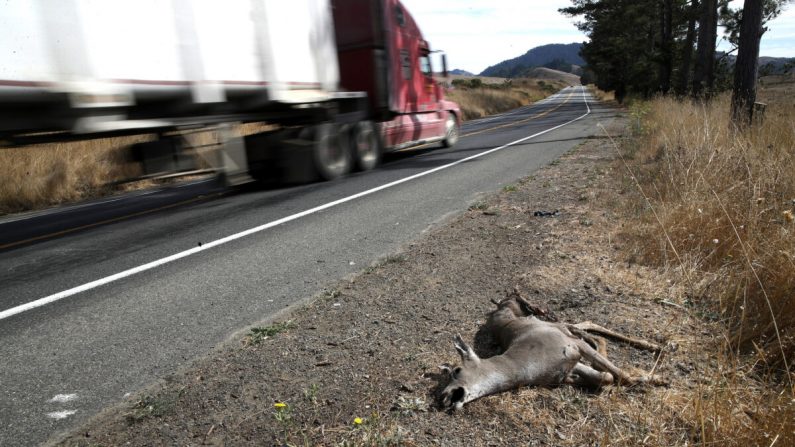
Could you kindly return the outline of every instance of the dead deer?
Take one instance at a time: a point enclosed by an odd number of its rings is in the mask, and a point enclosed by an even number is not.
[[[660,385],[667,383],[653,374],[635,377],[620,369],[606,358],[606,341],[587,333],[591,331],[622,340],[640,348],[660,352],[661,348],[649,342],[624,336],[589,322],[577,324],[570,324],[541,320],[534,315],[547,315],[525,300],[517,292],[497,303],[497,309],[491,313],[485,325],[503,351],[500,355],[483,359],[457,334],[454,339],[454,344],[461,357],[462,365],[455,368],[443,365],[442,369],[450,374],[451,381],[441,394],[441,401],[443,409],[456,410],[478,398],[523,386],[555,386],[561,384],[569,384],[591,388],[597,388],[617,382],[626,385],[645,383]]]

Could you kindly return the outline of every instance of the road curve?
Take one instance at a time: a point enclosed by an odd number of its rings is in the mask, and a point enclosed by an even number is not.
[[[598,131],[596,123],[610,118],[612,112],[592,103],[582,87],[566,89],[545,101],[497,116],[464,123],[460,142],[454,149],[418,149],[390,157],[381,168],[335,181],[274,190],[219,191],[208,184],[187,192],[168,191],[136,198],[123,198],[117,207],[131,207],[121,216],[107,218],[108,203],[75,210],[70,208],[0,223],[6,244],[29,237],[31,233],[12,234],[10,230],[61,221],[57,236],[0,249],[0,440],[0,445],[31,445],[41,443],[60,431],[68,430],[129,393],[170,374],[229,339],[231,335],[313,295],[347,275],[355,273],[411,241],[436,224],[465,209],[483,193],[494,192],[545,165]],[[108,220],[101,225],[84,225],[87,214],[93,222]]]

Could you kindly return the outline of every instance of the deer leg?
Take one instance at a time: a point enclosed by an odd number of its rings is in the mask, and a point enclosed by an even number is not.
[[[588,366],[578,362],[569,374],[564,381],[564,383],[586,388],[599,388],[613,383],[613,376],[608,372],[600,372]]]
[[[597,352],[606,358],[607,358],[607,341],[605,338],[598,336],[591,336],[592,340],[596,343],[596,348]]]
[[[616,379],[618,383],[630,385],[636,384],[639,380],[631,376],[619,368],[595,350],[586,342],[578,338],[576,341],[583,358],[589,361],[593,366],[596,369],[609,372]]]
[[[584,340],[594,348],[601,355],[606,358],[607,356],[607,341],[602,337],[596,336],[589,333],[584,330],[582,330],[575,325],[567,325],[567,329],[574,335]]]
[[[594,369],[608,372],[616,378],[618,383],[629,385],[635,385],[641,383],[649,383],[655,385],[667,385],[669,382],[660,377],[652,375],[637,377],[633,377],[615,365],[605,357],[595,350],[586,342],[578,338],[575,340],[583,358],[587,360],[592,364]]]
[[[576,324],[568,324],[570,330],[572,327],[583,331],[587,331],[595,333],[624,342],[637,348],[653,352],[661,352],[662,348],[658,345],[645,340],[631,337],[622,334],[603,327],[588,321]]]

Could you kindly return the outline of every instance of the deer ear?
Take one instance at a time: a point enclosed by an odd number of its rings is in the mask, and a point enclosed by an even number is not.
[[[478,357],[472,348],[468,345],[466,343],[458,333],[454,338],[454,343],[455,347],[459,353],[463,361],[479,361]]]
[[[450,364],[446,363],[439,365],[439,367],[440,371],[446,374],[451,375],[452,375],[453,369],[453,368]]]

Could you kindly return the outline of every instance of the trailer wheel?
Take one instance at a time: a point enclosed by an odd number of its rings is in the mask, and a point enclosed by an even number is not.
[[[372,169],[379,165],[381,160],[382,152],[379,133],[374,124],[370,121],[362,121],[353,127],[351,135],[351,148],[356,169],[362,171],[367,171]]]
[[[447,120],[445,124],[446,131],[445,132],[445,137],[443,141],[443,145],[448,148],[453,147],[457,142],[459,138],[460,130],[456,117],[453,113],[449,113]]]
[[[325,123],[312,127],[313,137],[313,157],[316,170],[319,176],[324,180],[332,180],[345,175],[351,171],[352,163],[351,155],[348,149],[350,145],[347,132],[341,132],[339,128],[329,123]]]

